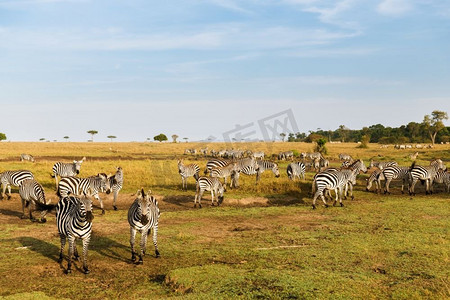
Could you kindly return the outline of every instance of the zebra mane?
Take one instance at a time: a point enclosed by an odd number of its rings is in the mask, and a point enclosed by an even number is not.
[[[416,163],[416,161],[413,161],[412,165],[410,166],[410,170],[411,170],[415,167]]]

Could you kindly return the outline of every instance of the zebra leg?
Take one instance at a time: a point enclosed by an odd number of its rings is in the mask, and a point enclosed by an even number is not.
[[[59,176],[55,173],[54,172],[55,178],[56,190],[58,190],[58,180],[57,176]]]
[[[160,256],[160,252],[159,254],[157,243],[157,238],[158,226],[157,224],[153,226],[153,242],[155,249],[155,254],[156,258],[159,258]]]
[[[116,203],[118,195],[118,191],[114,191],[113,196],[114,197],[113,200],[113,206],[114,210],[118,210],[117,209]]]
[[[134,262],[136,258],[135,245],[135,243],[136,229],[132,227],[130,229],[130,240],[131,252],[132,256],[131,258],[132,262]]]
[[[214,193],[212,188],[211,190],[211,199],[212,203],[211,201],[211,206],[214,206]]]
[[[90,235],[89,235],[82,240],[83,248],[83,270],[85,274],[89,274],[90,272],[89,268],[88,267],[87,262],[88,248],[90,240]]]
[[[61,244],[60,253],[58,261],[58,263],[61,263],[63,259],[63,252],[65,245],[66,241],[66,237],[62,234],[60,234],[60,238]]]
[[[352,200],[354,200],[353,189],[353,185],[350,183],[348,184],[350,193],[349,197],[350,196]],[[342,203],[341,201],[341,206],[343,206]]]
[[[68,255],[68,262],[67,273],[71,273],[72,258],[74,250],[75,244],[75,237],[68,237],[69,246]]]
[[[409,194],[411,195],[415,195],[414,189],[415,187],[416,182],[417,184],[417,179],[413,179],[412,183],[410,185],[409,190]]]
[[[8,190],[7,199],[10,200],[11,196],[11,186],[9,183],[7,186]]]
[[[30,201],[28,205],[29,219],[33,221],[35,221],[35,219],[32,214],[34,204]]]
[[[48,214],[48,210],[45,210],[41,212],[41,214],[40,221],[43,223],[47,222],[46,221],[46,217],[45,219],[47,212]]]
[[[73,246],[73,259],[77,261],[80,261],[80,257],[77,250],[76,243],[76,241]]]
[[[388,179],[386,179],[385,186],[384,194],[389,194],[390,196],[390,192],[389,189],[390,183],[392,179],[390,178]]]
[[[142,230],[140,245],[140,250],[139,259],[137,263],[138,264],[143,264],[143,257],[145,254],[145,250],[147,239],[148,230]]]
[[[339,194],[339,198],[340,206],[343,207],[344,206],[342,200],[342,188],[338,188]]]
[[[95,196],[94,194],[94,198],[98,200],[100,203],[101,208],[102,212],[102,215],[106,214],[105,213],[105,212],[102,200],[101,199],[97,193]]]

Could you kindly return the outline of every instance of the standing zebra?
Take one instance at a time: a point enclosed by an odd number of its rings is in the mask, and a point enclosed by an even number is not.
[[[370,161],[369,168],[375,167],[379,169],[380,170],[382,170],[387,167],[393,166],[397,166],[399,164],[395,161],[379,162],[374,161],[371,159]]]
[[[305,175],[306,167],[304,163],[300,162],[292,162],[294,163],[290,163],[287,167],[287,173],[288,177],[290,180],[294,180],[297,176],[299,180],[301,179],[305,179]]]
[[[442,160],[438,159],[432,161],[428,167],[420,166],[416,166],[414,161],[410,168],[410,178],[409,195],[415,195],[414,189],[416,184],[418,180],[425,181],[426,185],[426,194],[432,193],[432,184],[437,172],[440,168],[442,170],[446,169],[444,164],[443,164]]]
[[[184,165],[182,160],[178,160],[178,170],[180,175],[182,179],[182,188],[183,190],[187,190],[187,178],[193,176],[196,181],[197,181],[199,176],[200,168],[197,164],[194,164]]]
[[[280,175],[279,171],[278,164],[271,161],[265,160],[257,160],[257,164],[258,168],[256,168],[252,165],[248,165],[243,168],[242,168],[241,172],[244,174],[248,175],[252,175],[256,174],[256,183],[258,183],[261,175],[265,170],[272,170],[272,171],[276,178],[280,177]]]
[[[74,176],[78,175],[80,171],[81,165],[86,158],[84,157],[79,161],[74,160],[73,163],[68,163],[58,162],[53,165],[52,172],[51,176],[55,178],[56,189],[57,187],[58,189],[58,180],[57,176],[60,176],[61,178],[65,177]]]
[[[398,179],[402,180],[401,192],[404,193],[404,186],[408,183],[410,174],[409,175],[410,170],[411,169],[407,167],[403,167],[394,165],[395,166],[390,166],[385,168],[380,172],[382,172],[380,175],[377,180],[378,184],[381,188],[381,181],[384,177],[385,181],[385,184],[384,193],[390,194],[390,190],[389,189],[391,180]]]
[[[443,170],[439,169],[436,174],[435,178],[434,179],[434,183],[439,183],[444,184],[446,192],[450,192],[450,174],[447,170]]]
[[[339,159],[342,161],[353,161],[352,157],[348,154],[342,153],[339,154]]]
[[[12,198],[11,197],[11,185],[19,187],[23,181],[29,179],[34,179],[33,175],[30,171],[26,170],[18,170],[16,171],[6,171],[2,173],[0,173],[0,179],[2,187],[3,187],[2,192],[0,199],[4,199],[3,198],[5,194],[6,188],[8,188],[8,199]]]
[[[206,176],[211,170],[212,169],[218,167],[223,167],[231,163],[231,160],[220,158],[213,158],[215,159],[211,159],[207,162],[206,167],[204,173]]]
[[[44,189],[40,183],[33,179],[28,179],[23,181],[19,188],[19,193],[21,198],[23,214],[21,218],[26,218],[25,213],[25,207],[28,207],[29,216],[30,220],[35,220],[32,214],[33,209],[41,211],[41,222],[46,222],[45,217],[48,211],[54,209],[56,205],[50,205],[50,201],[46,201],[45,196]]]
[[[28,154],[26,154],[22,153],[20,157],[20,160],[23,161],[30,161],[34,163],[35,161],[34,157],[32,155]]]
[[[65,177],[61,179],[58,185],[57,195],[63,198],[71,194],[79,195],[83,193],[91,195],[100,202],[101,210],[103,215],[105,212],[102,200],[99,196],[99,192],[106,192],[108,195],[110,192],[110,182],[108,179],[107,175],[103,173],[99,173],[97,176],[93,176],[85,178],[71,177]]]
[[[119,166],[114,176],[112,176],[108,177],[108,178],[110,189],[113,193],[113,206],[114,210],[118,210],[117,209],[116,203],[119,192],[122,189],[123,185],[123,171],[121,167]]]
[[[333,205],[335,205],[339,198],[340,206],[344,206],[342,202],[342,193],[345,186],[350,182],[350,186],[356,184],[356,175],[360,172],[356,169],[345,169],[340,171],[328,171],[322,172],[317,174],[313,184],[315,185],[316,191],[314,195],[312,206],[314,210],[316,207],[316,199],[320,196],[325,206],[328,207],[324,195],[324,190],[336,190],[336,198]]]
[[[89,271],[87,264],[87,258],[88,246],[90,241],[92,228],[92,221],[94,217],[92,213],[92,201],[85,196],[80,198],[71,196],[60,199],[56,207],[56,221],[61,241],[61,248],[58,262],[61,263],[63,259],[63,250],[67,239],[69,243],[68,256],[68,264],[67,273],[71,273],[72,256],[78,259],[78,253],[76,247],[76,238],[82,239],[83,251],[83,270],[86,275]]]
[[[385,179],[383,173],[382,175],[382,171],[379,169],[375,169],[371,174],[367,180],[366,189],[366,191],[370,191],[371,188],[373,183],[375,183],[376,190],[374,191],[377,193],[381,190],[381,186],[378,180],[380,180],[380,181]]]
[[[254,157],[256,159],[264,159],[265,153],[261,151],[262,152],[254,152],[252,153],[252,157]]]
[[[200,208],[202,207],[201,203],[201,199],[204,191],[211,191],[211,206],[214,206],[214,200],[216,195],[216,202],[218,207],[222,203],[224,198],[223,194],[225,190],[222,184],[218,178],[206,177],[200,177],[197,182],[196,190],[196,194],[194,200],[194,209],[197,205],[197,200]]]
[[[223,167],[216,167],[210,170],[210,176],[216,178],[224,178],[224,186],[226,190],[227,181],[227,177],[230,177],[230,184],[230,188],[237,187],[235,184],[236,184],[236,180],[232,179],[237,177],[235,177],[231,178],[235,172],[239,173],[238,167],[236,162]]]
[[[137,232],[141,233],[140,251],[138,264],[142,264],[146,249],[147,237],[150,233],[151,229],[153,229],[153,243],[155,247],[155,254],[156,258],[160,257],[157,245],[157,240],[158,222],[160,215],[157,199],[151,195],[151,191],[148,191],[146,195],[143,189],[137,191],[137,197],[130,207],[128,213],[128,221],[130,225],[130,241],[132,257],[131,260],[134,262],[136,258],[135,243],[135,237]]]

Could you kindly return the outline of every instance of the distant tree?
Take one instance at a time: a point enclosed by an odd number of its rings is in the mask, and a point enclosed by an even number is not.
[[[286,133],[281,133],[279,134],[282,139],[283,143],[286,136]]]
[[[368,135],[363,135],[361,138],[361,144],[357,146],[359,147],[357,148],[368,148],[368,144],[370,140],[370,136]]]
[[[110,135],[106,137],[109,138],[111,141],[112,143],[112,140],[116,138],[117,137],[113,135]]]
[[[325,155],[329,152],[328,151],[325,145],[327,141],[325,138],[319,138],[316,142],[316,144],[315,151]]]
[[[69,136],[64,136],[64,139],[67,140],[69,139]]]
[[[434,145],[435,143],[436,136],[439,131],[445,128],[445,126],[443,122],[443,120],[448,120],[448,116],[447,112],[445,112],[436,110],[432,112],[431,116],[429,115],[425,115],[423,122],[423,124],[429,135],[431,139],[432,144]]]
[[[184,139],[187,144],[188,141],[188,137],[184,137],[183,139]]]
[[[345,141],[347,138],[348,133],[349,129],[344,125],[340,125],[338,130],[340,138],[341,138],[341,142],[345,142]]]
[[[151,141],[151,138],[149,137],[145,140],[150,141]]]
[[[158,135],[153,138],[156,141],[163,142],[161,141],[166,141],[168,140],[167,136],[161,133],[161,134]]]
[[[6,135],[4,133],[0,133],[0,141],[5,140],[7,139]]]
[[[98,133],[98,131],[94,130],[90,130],[86,132],[90,134],[91,134],[91,139],[93,143],[94,140],[94,135]]]
[[[173,140],[173,143],[176,143],[177,141],[177,139],[179,136],[175,134],[174,134],[171,136]]]
[[[38,140],[42,141],[46,140],[46,138],[41,138]]]

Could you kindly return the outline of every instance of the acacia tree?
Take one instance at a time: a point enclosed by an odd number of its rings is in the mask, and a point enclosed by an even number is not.
[[[91,134],[91,139],[93,143],[94,140],[93,136],[99,132],[95,130],[90,130],[86,132],[90,134]]]
[[[188,137],[184,137],[183,139],[184,139],[187,144],[188,141]]]
[[[437,133],[445,127],[443,120],[448,120],[448,116],[447,112],[445,112],[436,110],[431,113],[431,117],[430,115],[425,115],[424,117],[423,124],[426,129],[428,132],[431,139],[433,146],[435,143],[435,141]]]
[[[0,133],[0,141],[5,140],[7,139],[6,135],[4,133]]]
[[[66,140],[70,139],[69,138],[69,136],[64,136],[63,138]]]
[[[166,135],[165,135],[161,133],[161,134],[158,135],[154,137],[154,140],[156,141],[163,142],[161,141],[166,141],[168,140]]]
[[[112,143],[112,140],[116,138],[117,137],[113,135],[110,135],[106,137],[109,138],[111,141]]]
[[[173,140],[173,143],[176,143],[177,141],[177,139],[179,136],[175,134],[174,134],[171,136]]]
[[[283,143],[286,136],[286,133],[281,133],[279,134],[282,139],[282,141]]]
[[[43,141],[45,140],[45,138],[41,138],[38,140]]]

